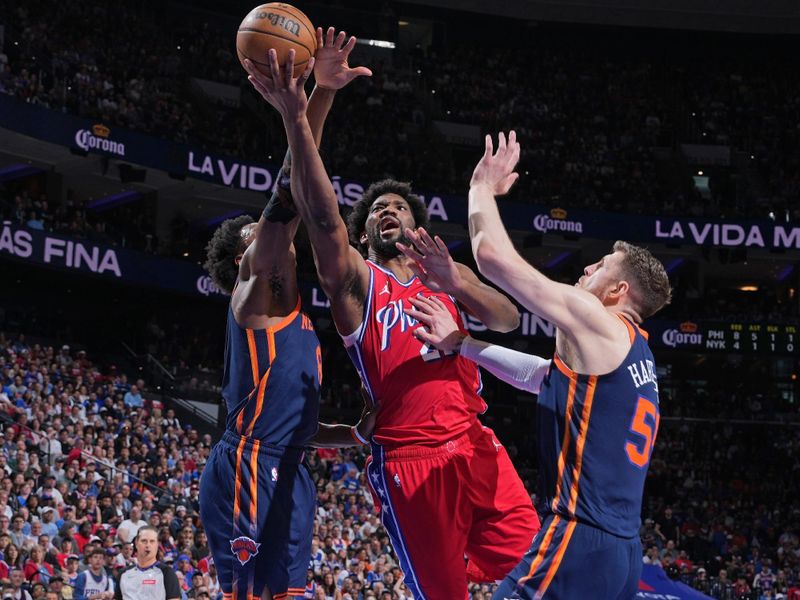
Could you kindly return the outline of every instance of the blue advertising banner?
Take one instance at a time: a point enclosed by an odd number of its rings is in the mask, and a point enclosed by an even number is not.
[[[104,277],[121,283],[150,286],[194,296],[225,301],[228,296],[217,288],[203,269],[193,262],[155,256],[136,251],[26,228],[4,222],[0,231],[0,257],[77,274]],[[644,323],[652,347],[699,352],[716,351],[738,353],[761,353],[781,355],[797,354],[799,326],[795,324],[664,320],[652,319]],[[522,309],[520,327],[509,335],[518,338],[555,339],[556,327],[539,316]],[[299,283],[306,311],[314,315],[328,314],[329,303],[323,291],[315,281],[307,280]],[[468,330],[480,335],[495,336],[479,320],[464,315]],[[506,334],[496,339],[509,339]]]
[[[211,281],[207,274],[199,265],[186,261],[154,256],[133,250],[101,244],[90,241],[13,225],[9,222],[4,222],[0,231],[0,258],[21,261],[29,264],[51,268],[82,275],[93,275],[128,284],[151,286],[195,296],[227,298]]]
[[[91,153],[99,154],[171,172],[170,166],[181,164],[181,159],[185,152],[181,145],[121,128],[109,126],[101,122],[57,112],[38,106],[26,103],[5,94],[0,94],[0,126],[41,140]]]
[[[53,143],[117,158],[183,176],[188,176],[226,186],[260,192],[272,190],[279,165],[257,164],[226,156],[211,154],[187,145],[137,133],[89,119],[63,114],[23,102],[8,95],[0,94],[0,126]],[[775,249],[800,249],[800,226],[790,223],[779,223],[768,219],[741,221],[611,213],[499,200],[501,216],[510,228],[535,234],[566,236],[575,239],[623,239],[631,241],[693,246],[744,247]],[[467,223],[467,197],[421,192],[433,221]],[[332,183],[340,204],[346,206],[354,204],[365,190],[364,183],[333,176]]]

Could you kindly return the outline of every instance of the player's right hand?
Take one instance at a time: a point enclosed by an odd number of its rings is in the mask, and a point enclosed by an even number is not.
[[[254,87],[267,102],[277,109],[285,121],[305,114],[308,102],[304,86],[314,67],[315,61],[314,56],[310,59],[304,72],[298,78],[293,78],[295,54],[294,49],[290,50],[283,71],[278,63],[277,54],[274,49],[270,49],[268,53],[269,74],[265,73],[259,70],[249,59],[245,59],[244,66],[249,74],[248,79]]]

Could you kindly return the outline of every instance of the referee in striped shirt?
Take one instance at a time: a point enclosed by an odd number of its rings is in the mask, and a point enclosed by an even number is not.
[[[157,560],[158,548],[157,529],[152,526],[145,526],[140,528],[134,542],[136,553],[136,564],[124,569],[119,577],[115,591],[115,600],[180,600],[181,594],[177,576],[169,565],[162,564]]]

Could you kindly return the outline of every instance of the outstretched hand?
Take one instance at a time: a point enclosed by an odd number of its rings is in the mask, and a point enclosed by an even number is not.
[[[485,152],[476,166],[471,179],[470,186],[485,186],[489,188],[494,196],[501,196],[507,193],[520,176],[514,170],[520,158],[520,146],[516,139],[516,134],[513,130],[509,133],[507,142],[504,132],[500,132],[498,136],[498,148],[494,153],[491,135],[487,135],[485,141]]]
[[[245,59],[244,64],[245,68],[249,74],[248,79],[253,86],[268,103],[275,107],[285,120],[305,114],[308,102],[304,86],[314,67],[315,58],[311,57],[304,72],[298,78],[293,77],[295,54],[295,49],[290,50],[282,73],[277,58],[277,52],[272,48],[268,52],[269,75],[258,69],[252,61]]]
[[[412,332],[415,337],[425,343],[447,352],[457,353],[463,340],[466,336],[459,328],[445,304],[438,298],[434,296],[426,298],[422,296],[408,298],[414,309],[405,309],[405,313],[419,321],[425,327],[419,327]]]
[[[411,243],[410,247],[398,241],[396,246],[402,253],[413,261],[409,266],[422,283],[433,291],[442,291],[453,294],[458,290],[463,283],[461,275],[446,246],[439,236],[432,238],[424,228],[420,227],[415,230],[407,228],[403,231]]]
[[[324,40],[322,27],[318,27],[316,31],[317,45],[317,50],[315,55],[316,63],[314,70],[315,79],[318,86],[328,89],[337,90],[342,88],[359,76],[371,76],[372,72],[369,68],[362,66],[351,68],[348,63],[348,59],[357,41],[352,35],[345,44],[346,32],[340,31],[337,35],[333,27],[328,27]]]

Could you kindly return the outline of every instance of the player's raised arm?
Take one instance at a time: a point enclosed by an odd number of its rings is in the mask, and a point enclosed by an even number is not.
[[[424,228],[420,227],[415,230],[406,229],[405,234],[414,247],[397,242],[397,248],[414,261],[410,266],[425,285],[434,291],[443,291],[456,298],[469,314],[481,320],[489,329],[502,332],[510,331],[519,327],[519,312],[512,302],[503,294],[480,281],[470,268],[453,260],[446,245],[438,235],[432,238]]]
[[[555,324],[563,331],[571,335],[582,330],[614,338],[619,326],[618,320],[607,312],[599,299],[588,291],[552,281],[528,263],[516,250],[502,223],[495,198],[508,192],[519,176],[513,171],[519,159],[520,147],[512,130],[507,140],[503,133],[499,134],[498,150],[494,152],[491,135],[486,137],[485,152],[473,172],[469,194],[469,227],[473,254],[481,274],[507,292],[525,307]]]
[[[349,244],[347,228],[340,215],[336,196],[318,152],[306,114],[307,102],[303,86],[310,70],[296,79],[292,78],[294,55],[292,51],[283,70],[278,65],[276,52],[269,51],[270,75],[265,75],[257,71],[251,72],[250,81],[267,101],[279,111],[283,119],[292,155],[291,187],[297,209],[307,227],[314,252],[320,283],[328,296],[342,301],[332,303],[332,314],[339,330],[353,330],[360,323],[360,306],[356,309],[350,305],[353,288],[365,286],[368,279],[368,269],[362,257]],[[339,68],[340,75],[328,85],[340,86],[360,75],[370,74],[366,68],[349,69],[347,57],[355,44],[355,37],[343,45],[345,36],[342,32],[334,38],[332,29],[328,30],[327,37],[323,44],[321,29],[318,29],[318,56]]]
[[[292,196],[289,181],[291,169],[291,152],[287,151],[283,164],[277,176],[278,183],[261,216],[254,227],[244,230],[246,236],[252,236],[252,242],[242,256],[239,266],[239,282],[245,284],[239,288],[240,296],[234,303],[234,309],[240,324],[264,312],[290,310],[295,306],[298,291],[297,287],[293,241],[299,221]],[[307,115],[315,146],[320,144],[325,121],[330,110],[336,90],[317,85],[308,102]],[[337,67],[327,58],[324,66],[319,72],[318,79],[335,85],[340,82],[341,76]],[[256,71],[252,62],[246,59],[245,66],[250,74]]]

